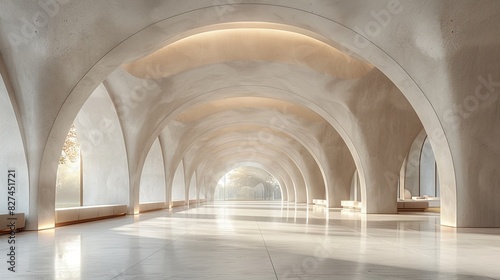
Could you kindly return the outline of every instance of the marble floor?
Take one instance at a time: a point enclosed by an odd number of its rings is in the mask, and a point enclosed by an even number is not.
[[[6,234],[0,237],[0,279],[238,279],[417,279],[500,279],[500,229],[456,229],[439,226],[439,215],[435,213],[408,213],[396,215],[365,215],[357,213],[345,213],[312,206],[263,202],[217,202],[190,208],[177,208],[68,226],[37,232],[21,232],[16,235],[16,273],[8,271],[7,256],[9,246]]]

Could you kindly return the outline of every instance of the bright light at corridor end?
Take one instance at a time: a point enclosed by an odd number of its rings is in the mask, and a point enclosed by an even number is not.
[[[282,199],[280,183],[272,175],[262,169],[248,166],[236,168],[226,173],[219,181],[215,189],[214,200],[251,201],[269,200],[274,201],[278,201]]]

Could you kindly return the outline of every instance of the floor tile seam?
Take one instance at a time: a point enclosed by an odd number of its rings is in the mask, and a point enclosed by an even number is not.
[[[161,250],[163,250],[166,246],[170,245],[175,241],[173,240],[167,244],[164,245],[159,248],[140,260],[131,265],[127,268],[121,272],[120,272],[115,276],[114,277],[110,279],[115,279],[126,272],[138,265],[150,257],[157,253]]]
[[[271,255],[263,234],[258,220],[255,220],[256,223],[260,233],[262,240],[264,244],[264,246],[268,255],[268,257],[272,266],[276,279],[279,279],[277,273],[276,269],[273,262]]]
[[[371,239],[378,240],[383,242],[400,248],[410,252],[415,253],[423,257],[431,258],[432,259],[439,263],[451,268],[455,267],[454,265],[447,262],[428,255],[422,252],[416,251],[412,249],[391,242],[378,237],[373,236],[369,234],[363,233],[361,231],[345,226],[340,226],[352,231],[355,232],[359,233],[360,236],[364,236]],[[488,276],[481,272],[479,273],[474,272],[468,269],[460,268],[461,269],[465,272],[471,273],[473,275],[478,275],[492,279],[495,279]]]
[[[360,231],[350,227],[342,225],[333,225],[335,226],[346,229],[350,231],[358,233],[362,235],[363,235]],[[332,225],[334,224],[329,224]]]
[[[417,254],[423,257],[431,259],[440,264],[450,268],[454,268],[456,266],[445,260],[438,259],[430,255],[420,251],[403,246],[386,240],[365,234],[365,236],[376,239],[378,239],[384,243],[386,243],[405,250],[412,253]],[[475,272],[469,269],[461,267],[457,267],[457,268],[464,271],[465,272],[471,273],[471,275],[478,275],[484,277],[491,278],[488,276],[481,272]]]
[[[58,244],[61,240],[63,241],[71,238],[75,236],[56,237],[54,235],[54,242],[50,244],[45,245],[41,245],[37,244],[36,245],[37,250],[50,248],[51,247],[56,247],[56,239]],[[95,232],[97,233],[86,234],[85,237],[97,235],[98,234],[102,234],[102,232]],[[20,245],[24,242],[21,240],[21,237],[15,237],[17,238],[16,242],[19,245]],[[37,235],[41,232],[39,231],[33,231],[32,233]],[[27,232],[25,233],[29,234],[32,232]],[[80,235],[80,237],[84,237],[83,235]],[[4,250],[0,250],[1,253]],[[18,246],[21,247],[23,247],[22,246]]]
[[[184,236],[185,234],[181,236],[180,236],[177,238],[173,240],[172,240],[168,243],[163,245],[159,248],[133,264],[112,278],[112,279],[116,279],[116,278],[130,270],[141,263],[165,248],[166,247],[173,244],[176,241],[180,238]]]
[[[411,249],[382,239],[362,232],[353,228],[343,226],[346,228],[353,231],[358,233],[362,236],[364,236],[372,239],[379,240],[385,243],[391,244],[392,245],[417,254],[423,257],[431,258],[432,259],[448,267],[454,267],[453,265],[443,260],[440,260],[432,256],[430,256],[422,252],[416,251]],[[476,275],[478,274],[468,269],[460,268],[467,272],[474,274],[472,275]],[[480,273],[480,275],[485,277],[490,278],[490,277],[484,274],[485,273]]]
[[[161,247],[154,251],[152,253],[138,261],[112,278],[112,279],[116,279],[121,275],[125,273],[141,263],[160,251],[171,245],[180,239],[184,237],[196,229],[194,228],[192,228],[188,230],[183,234],[174,239],[170,240],[171,241],[166,244],[162,245]],[[203,222],[207,224],[209,223],[207,222]]]
[[[427,257],[429,256],[421,252],[416,251],[398,244],[385,240],[382,238],[371,235],[366,233],[362,233],[361,231],[354,229],[350,229],[353,231],[359,233],[360,236],[362,236],[375,240],[380,241],[384,243],[389,244],[396,247],[401,248],[410,252],[416,253],[422,256]]]

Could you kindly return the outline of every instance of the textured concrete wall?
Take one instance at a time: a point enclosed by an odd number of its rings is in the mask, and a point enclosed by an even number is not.
[[[189,200],[199,200],[198,193],[198,188],[196,180],[196,174],[193,174],[190,181],[189,187],[187,192],[188,194],[187,196]]]
[[[174,174],[172,186],[172,200],[175,201],[185,201],[186,197],[185,196],[186,183],[185,181],[184,166],[182,160],[177,167],[177,168]]]
[[[29,218],[29,179],[24,145],[19,127],[19,123],[14,110],[15,99],[12,103],[12,96],[8,91],[10,81],[9,76],[4,66],[2,57],[0,54],[0,148],[0,178],[4,185],[0,190],[0,208],[2,213],[7,213],[8,207],[8,197],[14,195],[16,212],[21,213],[25,213],[26,217]],[[15,179],[15,192],[9,194],[8,185],[8,179]],[[16,170],[15,174],[16,178],[8,177],[8,170]]]
[[[74,121],[81,147],[81,151],[83,167],[83,205],[128,204],[129,196],[129,176],[126,149],[120,123],[112,102],[105,88],[100,85],[88,99],[77,116]]]
[[[164,167],[163,156],[158,138],[152,146],[149,152],[146,160],[144,166],[142,173],[140,187],[140,202],[157,202],[165,200],[165,182]]]

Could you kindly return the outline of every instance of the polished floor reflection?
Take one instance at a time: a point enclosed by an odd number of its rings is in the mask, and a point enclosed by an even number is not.
[[[16,263],[16,273],[9,272],[6,262],[8,250],[7,235],[0,236],[0,253],[5,261],[0,261],[0,279],[239,279],[473,279],[500,279],[500,229],[455,229],[439,226],[439,216],[434,213],[410,213],[395,215],[364,215],[357,213],[326,212],[321,208],[311,206],[265,202],[216,202],[191,208],[178,208],[75,225],[37,232],[22,232],[17,234]]]

